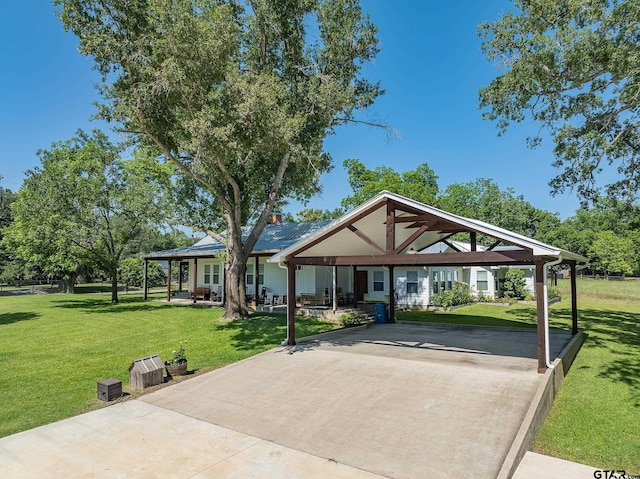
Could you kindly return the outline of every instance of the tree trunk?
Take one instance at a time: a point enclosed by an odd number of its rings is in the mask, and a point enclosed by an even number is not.
[[[225,283],[226,287],[225,296],[225,313],[223,317],[227,319],[244,319],[248,318],[248,312],[245,295],[246,291],[245,285],[246,269],[246,259],[239,255],[230,255],[229,262],[227,266],[225,274],[226,278]]]
[[[112,304],[116,304],[119,302],[118,295],[118,279],[117,270],[113,269],[115,270],[110,271],[111,285],[111,300]]]

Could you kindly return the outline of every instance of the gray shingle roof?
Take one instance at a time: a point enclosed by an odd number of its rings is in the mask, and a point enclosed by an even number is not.
[[[295,223],[286,223],[270,224],[265,227],[253,250],[254,253],[276,253],[281,250],[312,234],[329,224],[332,220],[322,220],[313,222]],[[146,259],[172,259],[198,257],[208,257],[220,254],[225,251],[225,246],[210,236],[205,237],[190,247],[151,252],[142,256]],[[247,238],[253,227],[246,225],[243,229],[243,241]]]

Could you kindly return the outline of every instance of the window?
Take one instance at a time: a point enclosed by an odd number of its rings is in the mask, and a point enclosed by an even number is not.
[[[418,294],[418,271],[407,271],[406,294]]]
[[[216,265],[218,264],[214,265],[213,266],[213,284],[219,284],[220,282],[220,265]]]
[[[247,286],[255,284],[254,283],[254,277],[253,273],[254,271],[254,265],[247,265],[246,276],[246,284]]]
[[[376,291],[384,291],[384,272],[382,271],[374,271],[373,274],[373,290]]]
[[[254,285],[254,264],[247,264],[246,281],[246,285]],[[264,284],[264,265],[260,263],[258,273],[258,280],[259,284]]]
[[[209,264],[205,264],[204,267],[204,284],[210,284],[211,282],[211,265]]]
[[[435,294],[441,293],[443,291],[447,290],[451,290],[455,284],[458,280],[458,270],[454,268],[448,268],[432,271],[432,292]]]
[[[479,291],[488,291],[488,284],[487,271],[485,270],[479,270],[477,273],[476,283],[478,292]]]

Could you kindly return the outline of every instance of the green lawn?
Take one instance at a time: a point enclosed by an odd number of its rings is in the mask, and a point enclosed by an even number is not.
[[[96,381],[113,376],[128,384],[128,366],[133,359],[157,352],[164,360],[185,339],[190,369],[207,370],[247,357],[276,345],[286,336],[283,316],[256,316],[245,322],[220,322],[221,310],[141,301],[137,295],[123,295],[121,304],[111,306],[108,295],[88,294],[75,295],[38,294],[0,296],[0,356],[4,368],[0,378],[0,437],[90,410],[105,404],[96,399]],[[640,475],[640,281],[578,280],[579,326],[585,333],[585,342],[570,371],[548,418],[534,442],[535,451],[605,469],[625,469],[628,474]],[[523,305],[505,307],[478,304],[447,312],[398,312],[398,319],[515,327],[535,327],[535,307]],[[550,326],[567,330],[570,326],[570,303],[566,298],[550,308]],[[333,325],[309,318],[299,318],[296,335],[302,336],[330,329]],[[561,280],[559,287],[564,293],[569,283]]]
[[[625,469],[627,474],[640,475],[640,282],[636,280],[606,282],[602,280],[578,280],[579,328],[585,332],[585,342],[566,378],[549,416],[534,442],[534,451],[604,469],[615,470]],[[514,327],[535,327],[535,306],[514,305],[508,308],[490,305],[472,305],[448,312],[398,312],[397,319],[459,324],[479,324]],[[570,329],[570,301],[566,295],[564,300],[550,307],[550,323],[553,328]],[[560,289],[567,287],[568,282],[559,282]]]
[[[0,362],[2,366],[0,377],[0,437],[82,413],[103,405],[97,398],[97,381],[111,377],[122,380],[124,389],[129,385],[128,368],[133,359],[157,353],[164,360],[170,358],[172,350],[178,348],[181,341],[185,341],[190,370],[207,370],[245,358],[278,345],[287,335],[284,316],[255,315],[248,321],[221,321],[222,309],[175,305],[141,300],[139,296],[122,296],[120,305],[111,305],[109,295],[86,294],[76,295],[50,294],[0,296]],[[334,325],[316,319],[299,318],[296,333],[300,337],[331,329]]]

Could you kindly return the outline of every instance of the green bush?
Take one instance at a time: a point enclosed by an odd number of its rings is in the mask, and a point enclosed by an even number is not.
[[[473,302],[473,298],[470,292],[468,284],[461,282],[456,282],[451,290],[446,290],[432,296],[431,298],[431,302],[434,306],[447,307],[469,304]]]
[[[340,325],[345,328],[350,327],[354,327],[363,324],[368,321],[368,317],[366,315],[357,313],[345,313],[341,315],[339,321]]]
[[[527,295],[526,285],[524,277],[524,271],[520,269],[509,269],[505,274],[503,286],[503,295],[505,298],[516,299],[524,299]]]

